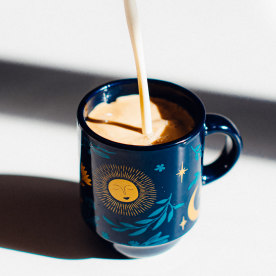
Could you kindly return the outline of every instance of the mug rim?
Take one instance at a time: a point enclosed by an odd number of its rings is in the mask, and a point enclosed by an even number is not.
[[[79,104],[77,111],[77,119],[79,126],[83,129],[86,134],[102,143],[112,147],[129,150],[137,151],[147,151],[158,150],[174,146],[181,144],[185,144],[198,134],[204,126],[206,115],[205,108],[201,100],[195,94],[183,87],[174,83],[167,81],[155,79],[148,78],[148,82],[161,84],[165,86],[176,88],[177,90],[182,91],[198,104],[199,107],[202,111],[203,117],[202,115],[200,119],[198,124],[194,127],[192,131],[181,137],[175,140],[165,143],[153,145],[133,145],[125,144],[109,140],[99,135],[89,128],[84,118],[83,113],[85,106],[90,99],[94,96],[113,86],[115,86],[128,83],[137,82],[137,78],[130,78],[126,79],[120,79],[108,82],[97,87],[90,91],[84,96]]]

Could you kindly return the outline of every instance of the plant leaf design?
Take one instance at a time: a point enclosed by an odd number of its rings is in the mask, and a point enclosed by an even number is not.
[[[165,211],[164,213],[161,217],[157,222],[155,225],[152,230],[154,230],[158,228],[165,220],[167,216],[167,214]]]
[[[128,244],[132,246],[139,246],[140,245],[139,242],[135,241],[129,241]]]
[[[129,229],[125,228],[112,228],[114,231],[119,232],[123,232]]]
[[[104,216],[103,215],[103,219],[108,223],[111,225],[118,227],[118,226]]]
[[[196,172],[195,174],[195,178],[194,179],[190,184],[188,188],[189,191],[193,185],[197,183],[197,181],[200,175],[200,172]]]
[[[107,159],[110,159],[110,157],[106,154],[94,148],[92,148],[93,151],[100,156]]]
[[[153,221],[153,219],[144,219],[146,220],[142,220],[135,222],[138,224],[147,224]]]
[[[115,152],[111,152],[99,146],[95,145],[94,145],[91,141],[89,145],[90,147],[90,153],[91,151],[91,150],[98,155],[104,158],[109,159],[110,159],[110,156],[107,154],[116,154]]]
[[[137,228],[131,224],[123,222],[120,222],[120,224],[126,227],[133,228]]]
[[[158,232],[158,233],[150,238],[146,241],[140,244],[139,242],[135,241],[132,240],[128,242],[129,245],[136,246],[142,246],[155,245],[159,245],[165,243],[169,241],[169,235],[161,236],[162,234],[162,232]]]
[[[119,225],[117,225],[108,219],[103,215],[103,219],[109,224],[113,226],[112,230],[119,232],[129,231],[133,231],[127,235],[130,236],[137,236],[142,234],[146,232],[151,225],[153,231],[160,227],[167,219],[167,223],[170,223],[174,215],[174,210],[178,209],[184,205],[184,202],[176,205],[171,204],[172,193],[170,195],[167,199],[163,199],[157,202],[157,204],[163,204],[163,206],[159,207],[148,216],[148,218],[134,222],[133,224],[125,222],[119,222]],[[146,244],[151,243],[155,243],[159,242],[160,243],[162,232],[159,232],[151,238],[145,242]],[[165,236],[161,239],[166,239],[169,237]]]
[[[147,242],[151,242],[155,241],[161,236],[162,232],[158,232],[157,234],[153,236],[149,239],[148,240]]]
[[[169,235],[168,235],[158,238],[158,241],[162,241],[161,240],[169,238]]]
[[[169,200],[167,199],[163,199],[155,203],[158,204],[163,204],[167,202]]]
[[[143,228],[137,231],[130,234],[128,235],[131,236],[137,236],[144,233],[147,229],[147,227]]]
[[[93,146],[96,148],[110,154],[116,154],[113,152],[111,152],[105,149],[98,146]]]
[[[166,206],[162,206],[164,207],[161,207],[154,211],[153,213],[148,216],[149,217],[153,217],[159,214],[163,211]]]
[[[169,214],[168,215],[168,222],[170,222],[173,216],[174,210],[174,208],[171,208],[171,210]]]
[[[160,245],[168,242],[170,240],[166,239],[165,240],[161,240],[150,244],[151,246]]]
[[[198,145],[197,145],[194,149],[192,145],[191,148],[194,152],[195,154],[195,159],[198,160],[201,156],[202,158],[202,145],[200,144]]]
[[[181,203],[179,204],[178,204],[173,207],[175,210],[183,206],[184,204],[185,203]]]
[[[162,234],[162,232],[157,232],[159,233],[155,235],[148,239],[146,242],[145,242],[141,244],[145,246],[150,245],[156,245],[161,244],[167,242],[168,242],[168,238],[170,237],[169,235],[161,236]]]

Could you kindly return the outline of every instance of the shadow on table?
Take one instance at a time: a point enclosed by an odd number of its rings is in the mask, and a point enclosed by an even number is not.
[[[76,126],[76,115],[78,104],[84,95],[94,88],[104,83],[112,80],[112,77],[104,76],[97,74],[88,74],[63,70],[59,69],[42,67],[33,65],[14,63],[0,60],[0,112],[13,115],[27,117],[34,119],[51,121]]]
[[[72,259],[91,258],[118,259],[127,259],[115,251],[112,245],[102,239],[93,231],[91,231],[82,219],[80,211],[79,194],[79,184],[72,182],[43,178],[24,176],[0,175],[0,246],[6,248],[58,258]]]
[[[76,122],[76,110],[81,98],[89,91],[99,85],[118,78],[115,76],[106,76],[95,74],[88,74],[42,67],[32,65],[20,64],[4,61],[0,61],[0,112],[10,114],[55,122],[75,126]],[[273,145],[276,140],[276,102],[273,102],[245,97],[239,97],[228,94],[223,94],[212,91],[205,91],[190,87],[203,101],[206,107],[207,112],[218,113],[222,114],[230,118],[236,124],[240,131],[244,142],[244,153],[250,155],[272,159],[276,159],[276,147]],[[217,142],[221,139],[218,134],[213,137],[207,138],[207,145],[212,148],[216,149],[222,144]],[[185,86],[185,84],[180,82],[179,84]]]
[[[204,102],[207,112],[222,114],[233,121],[239,130],[243,139],[244,147],[243,153],[249,155],[264,158],[276,160],[276,148],[275,144],[276,138],[276,102],[264,100],[241,97],[208,92],[199,90],[193,90],[201,99]],[[212,135],[207,137],[207,146],[216,149],[220,147],[219,139],[221,139],[220,135]]]

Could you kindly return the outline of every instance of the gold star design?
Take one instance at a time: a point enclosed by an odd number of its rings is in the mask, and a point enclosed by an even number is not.
[[[183,167],[183,161],[182,163],[182,167],[179,171],[179,173],[175,174],[181,176],[181,184],[182,182],[183,176],[188,169],[184,168]]]
[[[182,230],[184,230],[184,228],[187,222],[184,217],[184,215],[181,222],[181,223],[178,225],[182,227]]]

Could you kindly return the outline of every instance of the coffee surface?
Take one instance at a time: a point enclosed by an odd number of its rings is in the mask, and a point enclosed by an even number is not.
[[[138,95],[129,95],[117,98],[114,102],[108,104],[103,102],[99,104],[90,112],[86,121],[88,126],[97,134],[107,139],[124,144],[137,145],[151,145],[160,144],[172,141],[184,136],[192,130],[195,124],[193,119],[185,109],[175,103],[166,100],[161,98],[151,98],[151,103],[150,104],[152,117],[153,131],[151,135],[146,136],[142,134],[141,115]]]

